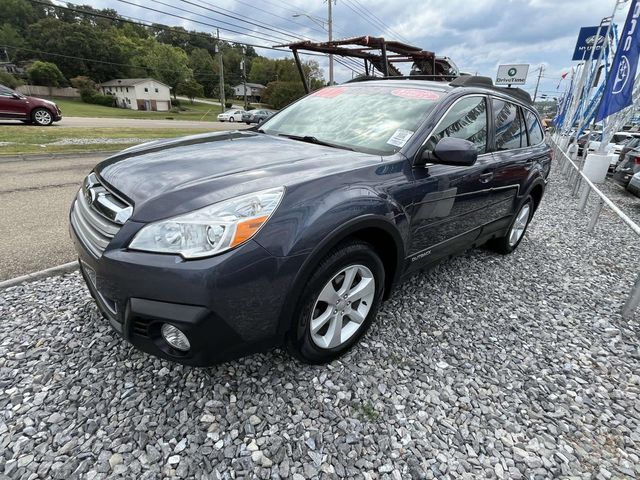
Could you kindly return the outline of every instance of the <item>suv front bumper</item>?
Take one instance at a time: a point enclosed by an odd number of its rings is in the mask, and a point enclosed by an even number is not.
[[[186,261],[175,255],[166,255],[107,248],[99,259],[86,249],[71,226],[71,236],[78,254],[83,277],[100,310],[115,330],[124,338],[138,348],[153,355],[188,365],[205,366],[263,350],[281,343],[283,334],[280,323],[281,312],[292,281],[303,260],[298,257],[274,257],[252,240],[234,250],[210,258]],[[163,323],[170,323],[184,332],[192,346],[187,353],[174,349],[161,337],[160,329]]]

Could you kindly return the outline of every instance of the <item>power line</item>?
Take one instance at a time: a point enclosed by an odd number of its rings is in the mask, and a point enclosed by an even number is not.
[[[128,0],[116,0],[119,2],[127,4],[158,13],[167,15],[194,23],[203,25],[229,32],[271,42],[273,42],[273,38],[268,38],[263,36],[255,35],[248,33],[242,32],[225,27],[193,19],[147,6],[142,6]],[[240,26],[234,25],[238,28],[248,29]],[[229,23],[223,21],[217,20],[221,23]],[[171,7],[175,9],[180,7]]]
[[[147,23],[148,20],[120,14],[116,17],[93,11],[89,11],[72,7],[79,7],[79,5],[67,1],[67,6],[55,5],[43,0],[27,0],[33,3],[95,17],[127,23],[152,29],[160,29],[181,34],[186,34],[191,36],[202,37],[213,42],[217,39],[210,34],[207,33],[174,28],[156,23]],[[290,50],[276,47],[243,42],[221,37],[217,38],[232,44],[241,43],[255,48],[290,53]],[[77,57],[40,51],[41,53],[46,54],[79,59],[90,61],[131,67],[135,67],[149,70],[148,67],[137,66],[128,64],[119,64],[116,62],[109,62],[96,59]],[[170,16],[174,16],[198,23],[202,23],[183,17],[164,12],[159,12]],[[317,57],[327,57],[323,54],[307,53],[305,55]],[[352,71],[357,72],[353,67],[340,63]],[[39,51],[18,47],[14,47],[6,46],[12,48],[23,48],[24,50]],[[139,7],[154,10],[149,7],[143,7],[133,4]]]
[[[397,36],[398,38],[403,39],[408,43],[412,43],[405,37],[404,37],[390,27],[377,16],[363,5],[361,4],[359,0],[349,0],[351,4],[356,3],[363,11],[367,13],[383,26],[387,27],[387,30]]]
[[[387,25],[383,22],[373,18],[371,13],[363,7],[360,7],[353,3],[349,0],[343,0],[343,2],[347,7],[370,24],[376,28],[382,28],[381,32],[384,34],[385,30],[389,32],[408,43],[412,43],[406,39],[396,32],[395,32]]]
[[[202,4],[207,6],[203,6],[197,3],[185,0],[180,0],[180,1],[217,14],[227,16],[252,25],[281,34],[299,39],[302,38],[299,34],[276,27],[275,26],[264,22],[254,21],[249,17],[246,16],[221,7],[218,7],[208,2],[200,0]],[[218,12],[218,9],[235,15],[229,15]],[[244,19],[250,19],[248,20],[242,20]],[[210,8],[215,7],[217,8]]]

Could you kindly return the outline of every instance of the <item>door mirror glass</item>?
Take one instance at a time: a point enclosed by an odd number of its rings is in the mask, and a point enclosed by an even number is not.
[[[473,142],[463,139],[452,137],[444,137],[438,141],[433,151],[425,149],[421,157],[422,163],[433,163],[460,166],[471,166],[476,162],[478,155],[477,147]]]
[[[21,99],[24,97],[19,94],[19,93],[14,92],[10,95],[15,99]]]

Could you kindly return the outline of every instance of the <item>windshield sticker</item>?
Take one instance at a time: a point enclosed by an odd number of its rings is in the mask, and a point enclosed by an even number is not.
[[[413,134],[414,132],[409,130],[401,129],[397,129],[390,139],[385,143],[399,147],[403,147],[409,139]]]
[[[395,89],[391,91],[392,95],[404,98],[420,100],[427,100],[434,101],[439,99],[441,95],[439,93],[427,90],[409,88],[403,89]]]
[[[312,95],[325,98],[333,98],[338,96],[342,94],[346,89],[343,87],[327,87],[329,88],[324,88],[313,93]]]

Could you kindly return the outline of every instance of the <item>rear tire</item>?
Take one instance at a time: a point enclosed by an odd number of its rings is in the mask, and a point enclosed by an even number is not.
[[[534,212],[534,204],[531,196],[528,196],[522,204],[513,218],[506,235],[502,237],[492,240],[488,245],[495,251],[502,254],[510,254],[515,250],[523,239]]]
[[[235,122],[235,118],[233,116],[229,118],[229,122]]]
[[[36,125],[41,126],[50,126],[53,122],[53,116],[50,111],[44,108],[36,108],[32,113],[32,120]]]
[[[299,303],[294,313],[292,327],[287,340],[287,348],[292,355],[304,362],[314,364],[320,364],[332,361],[347,352],[367,330],[376,316],[383,295],[385,276],[384,265],[371,245],[360,241],[351,241],[335,248],[319,263],[300,297]]]

